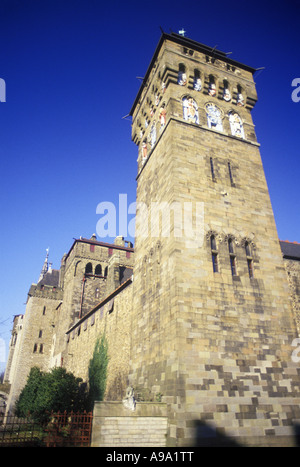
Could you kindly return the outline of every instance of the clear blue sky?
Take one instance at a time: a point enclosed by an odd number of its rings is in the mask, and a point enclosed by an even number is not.
[[[299,0],[271,1],[200,1],[187,3],[176,0],[154,0],[150,2],[109,0],[0,0],[0,77],[6,81],[6,102],[0,102],[1,225],[1,265],[0,337],[8,344],[13,315],[24,313],[27,294],[31,283],[37,281],[47,246],[54,268],[59,268],[62,255],[69,250],[74,238],[92,236],[99,218],[95,209],[101,201],[118,202],[119,193],[127,193],[129,203],[135,201],[137,147],[131,142],[130,121],[122,119],[129,111],[140,85],[136,77],[144,75],[160,37],[160,25],[166,33],[185,28],[187,37],[232,54],[232,58],[254,67],[266,67],[255,75],[259,100],[253,112],[253,116],[280,239],[300,242],[299,189],[300,104],[292,101],[292,79],[300,77]]]

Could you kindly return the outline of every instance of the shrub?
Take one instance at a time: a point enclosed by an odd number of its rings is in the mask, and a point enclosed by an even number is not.
[[[81,385],[82,379],[75,377],[72,373],[68,373],[64,368],[54,368],[48,373],[42,372],[39,368],[35,367],[31,369],[26,385],[22,391],[16,404],[16,415],[20,417],[25,417],[29,414],[36,420],[41,422],[47,420],[50,411],[57,412],[67,412],[83,410],[87,408],[87,396]]]
[[[106,386],[107,370],[108,360],[108,345],[104,334],[102,337],[97,339],[94,350],[92,359],[90,360],[88,373],[89,375],[89,394],[90,408],[92,408],[95,401],[99,401],[103,400],[104,395]]]

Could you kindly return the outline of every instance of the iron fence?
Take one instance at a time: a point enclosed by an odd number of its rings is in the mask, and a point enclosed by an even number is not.
[[[39,423],[33,420],[30,416],[27,418],[20,418],[12,416],[6,416],[0,426],[0,447],[21,447],[29,446],[60,447],[86,447],[90,446],[92,429],[92,421],[93,417],[92,412],[74,413],[75,412],[51,413],[49,415],[47,423]]]

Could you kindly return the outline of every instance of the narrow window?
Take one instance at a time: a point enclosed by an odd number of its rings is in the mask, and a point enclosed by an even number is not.
[[[210,157],[210,164],[212,179],[214,181],[216,181],[214,166],[214,162],[212,157]]]
[[[232,170],[230,162],[228,162],[228,170],[230,181],[232,186],[234,186],[234,183],[232,174]]]
[[[248,257],[252,257],[251,252],[250,246],[248,242],[246,242],[245,246],[246,256]]]
[[[231,255],[230,256],[230,260],[231,268],[232,276],[236,276],[237,275],[236,270],[236,261],[235,256]]]
[[[252,278],[254,277],[253,270],[253,264],[252,259],[247,258],[248,269],[249,277]]]
[[[179,64],[178,78],[177,82],[179,85],[184,86],[187,84],[187,80],[186,69],[184,65],[185,64]]]
[[[42,354],[43,352],[43,344],[40,344],[39,353]]]
[[[33,353],[36,353],[37,351],[37,344],[34,344]]]
[[[110,248],[108,250],[108,256],[111,256],[113,254],[113,250],[114,249]]]
[[[101,264],[98,264],[95,269],[95,275],[97,275],[101,276],[102,274],[102,269]]]
[[[252,278],[254,277],[253,266],[253,260],[250,246],[248,242],[246,242],[245,245],[245,249],[247,261],[248,271],[249,277]]]
[[[86,266],[85,270],[85,274],[92,274],[93,270],[92,265],[92,263],[88,263]]]
[[[208,94],[211,96],[216,96],[216,88],[215,79],[211,74],[209,77],[209,83]]]
[[[211,252],[212,256],[213,272],[215,273],[219,272],[218,261],[218,252],[216,246],[216,240],[214,235],[212,235],[210,240],[211,242]]]
[[[229,81],[225,80],[223,82],[223,99],[227,102],[229,102],[231,99],[231,94],[229,90],[229,87],[228,82]]]
[[[242,105],[243,107],[245,102],[242,89],[240,85],[238,85],[237,88],[237,105],[241,107]]]
[[[90,244],[90,252],[94,252],[95,250],[95,245],[94,244]]]
[[[231,270],[232,276],[236,276],[237,275],[236,264],[236,257],[234,252],[233,243],[232,239],[229,239],[228,242],[228,246],[229,250],[230,260]]]
[[[45,315],[46,313],[46,306],[44,306],[43,309],[43,313],[41,314]]]
[[[108,266],[106,266],[105,269],[104,273],[104,277],[107,277],[108,271]]]
[[[200,73],[198,69],[195,69],[194,72],[194,76],[193,89],[197,91],[201,91],[202,87],[202,81],[201,83]]]
[[[229,252],[230,254],[234,254],[233,244],[232,239],[229,239],[228,244]]]
[[[43,337],[42,336],[43,331],[41,329],[39,332],[39,338]]]

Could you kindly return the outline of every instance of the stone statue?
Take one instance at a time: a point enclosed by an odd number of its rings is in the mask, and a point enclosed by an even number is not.
[[[134,391],[132,387],[128,387],[126,391],[126,395],[122,402],[123,402],[124,407],[130,410],[134,411],[136,407],[136,404],[134,396]]]

